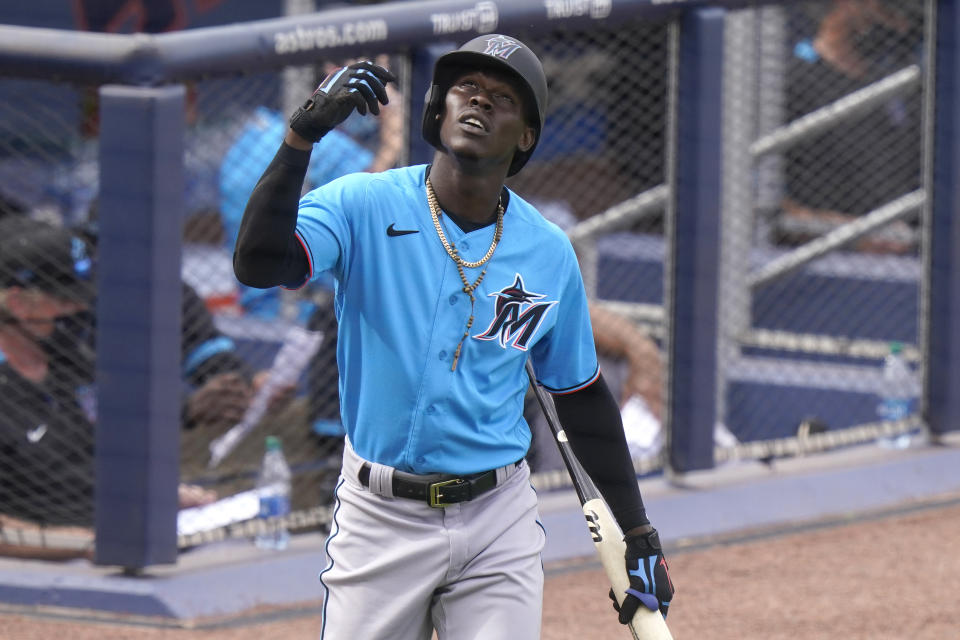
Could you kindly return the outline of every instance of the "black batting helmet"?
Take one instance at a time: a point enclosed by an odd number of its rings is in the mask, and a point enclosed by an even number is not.
[[[508,171],[508,177],[516,174],[525,165],[538,143],[545,119],[547,96],[547,81],[540,61],[530,49],[517,39],[497,34],[488,34],[472,39],[456,50],[440,56],[435,65],[432,83],[425,100],[422,128],[422,137],[435,148],[441,148],[440,133],[440,123],[436,116],[441,113],[444,98],[453,80],[453,72],[465,68],[492,68],[509,73],[519,79],[528,122],[537,131],[533,146],[527,151],[517,151]]]

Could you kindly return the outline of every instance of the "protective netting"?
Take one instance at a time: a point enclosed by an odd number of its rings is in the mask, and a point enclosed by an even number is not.
[[[63,224],[89,192],[89,180],[97,167],[89,165],[90,152],[80,131],[81,94],[75,88],[51,83],[5,80],[0,88],[0,208],[0,467],[0,527],[5,533],[26,522],[48,525],[89,525],[92,517],[93,461],[93,425],[95,421],[93,277],[95,249],[86,228],[64,229]],[[78,189],[68,187],[77,178]]]
[[[884,420],[878,411],[883,394],[891,392],[882,375],[882,361],[896,342],[915,371],[899,394],[913,398],[916,411],[920,283],[922,121],[925,3],[913,0],[902,2],[805,2],[730,14],[727,22],[726,93],[727,160],[739,164],[740,178],[724,180],[727,193],[725,274],[720,292],[725,313],[719,376],[726,379],[724,420],[741,442],[796,436],[801,423],[813,424],[816,431],[830,431]]]
[[[718,418],[717,461],[808,453],[914,429],[914,421],[861,430],[847,428],[876,422],[881,360],[891,341],[903,342],[908,359],[917,362],[919,251],[923,2],[812,2],[729,12],[725,61],[725,231],[719,376],[724,385]],[[314,67],[206,78],[187,85],[186,203],[183,225],[183,425],[180,442],[183,505],[251,490],[268,435],[279,435],[294,473],[292,528],[307,529],[325,526],[342,444],[334,353],[337,336],[329,281],[292,291],[241,288],[232,274],[231,252],[245,201],[282,138],[287,116],[326,72],[321,61]],[[666,199],[670,24],[633,21],[608,29],[519,34],[541,54],[551,89],[545,136],[527,167],[507,183],[568,232],[575,242],[594,307],[594,324],[605,377],[619,397],[638,474],[662,468],[664,206]],[[84,281],[82,247],[96,268],[97,88],[0,78],[0,187],[5,218],[24,216],[68,230],[69,257],[44,290],[18,278],[31,268],[1,263],[3,318],[28,304],[60,318],[38,343],[50,370],[31,382],[11,340],[0,346],[2,449],[0,503],[5,537],[32,524],[91,525],[92,426],[96,420],[92,296],[72,307],[58,296]],[[320,184],[346,172],[386,168],[405,162],[406,141],[420,134],[407,128],[406,97],[425,88],[410,86],[406,53],[391,52],[385,62],[401,75],[388,114],[378,119],[353,117],[323,142],[308,173],[308,185]],[[527,415],[535,427],[531,460],[538,489],[568,486],[555,450],[533,401]],[[181,533],[180,546],[256,532],[255,522],[209,523]],[[837,10],[858,5],[875,7],[878,13],[837,16]],[[219,449],[210,448],[239,424],[242,437]]]

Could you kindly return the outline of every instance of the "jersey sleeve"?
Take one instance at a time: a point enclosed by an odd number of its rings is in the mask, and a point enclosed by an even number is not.
[[[308,192],[300,201],[296,229],[296,233],[306,253],[310,269],[308,280],[316,280],[324,272],[330,272],[339,279],[343,276],[343,265],[348,264],[354,237],[351,221],[362,207],[364,189],[358,178],[368,174],[351,174]]]
[[[556,310],[557,314],[555,324],[533,348],[532,353],[533,364],[538,381],[552,393],[572,393],[592,384],[600,375],[585,289],[576,256],[568,240],[563,236],[562,287]]]

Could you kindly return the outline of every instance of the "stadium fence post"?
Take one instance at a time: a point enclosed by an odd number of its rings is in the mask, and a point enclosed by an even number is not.
[[[676,77],[672,215],[667,216],[668,244],[665,287],[668,336],[668,395],[667,413],[668,471],[680,473],[714,466],[713,432],[716,419],[718,324],[718,294],[720,282],[723,67],[725,11],[717,7],[683,12],[676,37],[675,73]]]
[[[119,565],[133,572],[150,564],[176,563],[181,393],[180,383],[181,241],[184,212],[184,119],[185,91],[183,85],[140,87],[108,85],[100,89],[100,177],[98,263],[97,344],[98,415],[96,438],[95,563],[105,565]]]

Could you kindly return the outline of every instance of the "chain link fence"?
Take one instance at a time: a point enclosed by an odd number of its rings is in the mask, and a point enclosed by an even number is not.
[[[35,81],[4,79],[0,84],[0,258],[0,478],[0,546],[68,546],[67,540],[37,532],[36,526],[89,527],[93,508],[93,426],[96,422],[93,291],[94,253],[86,227],[77,226],[70,232],[64,227],[75,223],[74,213],[85,207],[95,188],[95,150],[82,135],[82,92],[79,87]]]
[[[800,430],[832,431],[885,420],[877,411],[884,388],[881,365],[893,342],[902,344],[905,357],[917,367],[919,338],[921,192],[923,65],[926,2],[910,0],[903,2],[805,2],[730,13],[727,26],[727,143],[732,166],[740,162],[742,177],[723,183],[731,193],[725,219],[726,274],[720,291],[725,314],[719,368],[726,381],[724,420],[741,442],[796,436]],[[917,377],[902,393],[916,399],[921,386]]]
[[[890,341],[899,341],[916,364],[918,337],[921,75],[925,14],[921,0],[894,3],[809,2],[728,12],[725,63],[725,206],[720,368],[719,460],[795,455],[850,442],[783,443],[800,429],[829,432],[876,421],[881,361]],[[253,489],[267,434],[279,436],[294,472],[292,528],[303,530],[325,526],[342,445],[335,359],[336,329],[329,281],[294,291],[244,289],[232,276],[231,253],[246,199],[282,139],[287,116],[337,59],[311,66],[206,78],[187,85],[186,201],[183,229],[183,426],[180,435],[182,505]],[[507,184],[571,234],[594,305],[594,323],[605,375],[621,401],[627,434],[641,474],[662,467],[664,242],[671,29],[670,22],[631,21],[614,27],[517,34],[541,55],[551,88],[545,137],[530,163]],[[48,370],[31,381],[13,337],[0,344],[0,400],[4,405],[0,500],[4,541],[27,545],[32,525],[91,525],[92,429],[96,421],[92,297],[72,308],[61,297],[69,283],[84,282],[83,261],[96,265],[97,87],[4,78],[0,80],[0,185],[4,217],[45,221],[71,248],[46,292],[30,293],[35,307],[47,304],[49,335],[33,336]],[[388,111],[378,119],[355,116],[321,143],[308,172],[308,185],[318,185],[346,172],[383,169],[406,162],[407,142],[420,134],[410,129],[409,96],[425,88],[413,85],[406,51],[367,51],[363,57],[381,56],[401,77]],[[540,425],[530,454],[538,487],[565,486],[555,448]],[[5,337],[21,291],[40,290],[17,278],[36,266],[7,265],[5,252],[0,262]],[[249,520],[230,525],[210,522],[180,532],[180,546],[255,532]],[[876,8],[870,14],[842,14],[856,5]],[[917,428],[912,422],[881,431],[886,434]],[[541,421],[532,402],[529,421]]]

